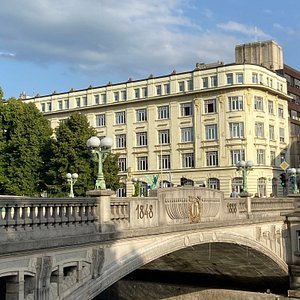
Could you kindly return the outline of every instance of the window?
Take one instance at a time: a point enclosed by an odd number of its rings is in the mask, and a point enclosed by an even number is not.
[[[244,82],[243,77],[243,73],[237,73],[236,76],[236,83],[239,84],[243,84]]]
[[[203,88],[208,88],[208,77],[204,77],[202,78]]]
[[[207,152],[206,153],[206,165],[209,166],[218,166],[218,152],[216,151],[209,151]]]
[[[208,99],[210,100],[206,100],[204,101],[205,113],[215,113],[217,112],[216,105],[216,99]]]
[[[258,194],[261,196],[266,196],[266,178],[265,178],[262,177],[258,179]]]
[[[121,157],[118,159],[119,171],[122,172],[126,172],[127,170],[127,164],[126,159],[125,157]]]
[[[137,160],[137,170],[139,171],[143,171],[148,170],[148,157],[146,156],[141,156],[143,157],[138,157]]]
[[[220,188],[220,184],[219,179],[215,178],[209,178],[208,181],[208,188],[215,189],[219,190]]]
[[[140,132],[136,133],[136,145],[139,146],[147,146],[147,132]]]
[[[120,134],[116,135],[116,148],[126,148],[126,135],[124,134]]]
[[[147,87],[143,87],[142,90],[142,97],[147,97],[148,95],[148,91]]]
[[[242,122],[235,122],[233,123],[229,123],[230,134],[230,138],[244,138],[244,123]]]
[[[169,144],[170,142],[169,129],[165,129],[167,130],[159,130],[158,132],[158,136],[159,144]]]
[[[252,73],[252,83],[257,84],[258,84],[258,74],[256,73]]]
[[[101,94],[101,100],[102,104],[106,104],[107,100],[106,94]]]
[[[106,118],[105,114],[98,114],[100,115],[96,115],[96,127],[101,127],[106,126]]]
[[[263,111],[263,97],[258,96],[254,96],[254,109],[257,111]]]
[[[270,165],[272,166],[276,166],[276,158],[275,151],[270,151]]]
[[[273,101],[269,100],[268,101],[268,113],[272,115],[274,114],[274,105]]]
[[[187,127],[185,128],[181,128],[181,141],[182,143],[191,142],[193,141],[193,127]]]
[[[217,87],[218,84],[217,77],[216,75],[212,76],[210,78],[211,87]]]
[[[206,125],[205,128],[206,140],[216,140],[218,138],[217,135],[217,124],[214,124],[210,125]]]
[[[159,158],[159,169],[165,169],[163,170],[170,169],[171,166],[170,161],[170,155],[160,155]]]
[[[182,156],[182,167],[185,168],[194,168],[195,164],[194,163],[194,153],[183,153]]]
[[[117,197],[126,197],[126,184],[122,183],[118,189],[117,189],[116,193]]]
[[[99,95],[94,95],[94,101],[95,105],[98,105],[99,103]]]
[[[169,106],[162,106],[158,107],[158,119],[168,119],[169,117]]]
[[[228,85],[232,85],[233,83],[233,73],[229,73],[227,74],[226,75],[227,83]]]
[[[136,121],[139,122],[143,122],[147,121],[147,110],[145,107],[144,109],[140,109],[136,110]]]
[[[117,102],[119,101],[119,92],[114,92],[114,101]]]
[[[188,91],[192,91],[193,89],[193,80],[187,80],[187,89]]]
[[[51,111],[52,109],[52,103],[51,102],[47,102],[47,111]]]
[[[257,149],[257,164],[260,165],[264,165],[265,163],[265,150],[261,149]]]
[[[157,85],[156,88],[156,95],[161,95],[161,85]]]
[[[45,103],[41,103],[41,111],[44,112],[45,112]]]
[[[232,97],[228,97],[229,109],[229,111],[236,111],[243,110],[243,96],[230,96]]]
[[[271,140],[275,140],[275,135],[274,126],[273,125],[269,125],[269,139]]]
[[[122,124],[126,124],[126,120],[125,111],[120,111],[122,112],[116,112],[115,115],[115,122],[117,125]]]
[[[63,109],[63,104],[61,100],[59,101],[58,102],[58,109],[61,110]]]
[[[140,89],[138,88],[136,89],[134,89],[135,98],[140,98]]]
[[[83,106],[87,106],[87,97],[85,96],[83,97],[82,98],[83,102]]]
[[[278,116],[281,118],[285,117],[284,116],[283,107],[282,105],[279,105],[278,110]]]
[[[264,136],[264,123],[259,122],[255,122],[255,136],[258,138],[263,138]]]
[[[64,100],[64,109],[69,109],[69,100],[67,99],[68,100]]]
[[[283,128],[279,128],[279,138],[280,142],[285,142],[285,129]]]
[[[243,184],[243,178],[241,177],[236,177],[232,179],[232,189],[238,192],[238,193],[242,192]]]
[[[191,116],[192,114],[192,103],[190,102],[186,103],[184,103],[180,104],[181,110],[181,116]]]
[[[76,106],[77,108],[81,106],[81,99],[80,98],[76,98]]]
[[[184,81],[180,81],[179,83],[178,81],[178,86],[179,92],[184,92],[185,90],[185,85]]]
[[[245,160],[244,150],[231,150],[231,162],[233,166],[236,166],[237,163],[243,160]]]
[[[126,90],[122,90],[121,93],[121,99],[122,101],[126,101],[127,99],[127,94]]]
[[[170,84],[168,83],[169,84],[164,84],[164,94],[170,94]]]

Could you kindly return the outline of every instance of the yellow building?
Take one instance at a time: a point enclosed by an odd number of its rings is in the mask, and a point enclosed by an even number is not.
[[[34,97],[23,101],[33,101],[50,121],[54,129],[61,120],[68,118],[74,111],[86,115],[91,125],[97,129],[99,137],[110,136],[114,139],[113,152],[120,153],[120,173],[125,187],[118,194],[132,195],[132,178],[141,178],[143,191],[149,182],[148,178],[159,174],[159,182],[163,187],[169,184],[180,185],[183,177],[197,186],[201,185],[222,190],[228,197],[233,187],[239,191],[242,184],[242,173],[236,170],[236,163],[242,160],[254,162],[253,170],[248,173],[248,191],[253,194],[257,192],[265,196],[282,194],[279,177],[282,171],[279,165],[284,159],[288,160],[289,133],[288,122],[288,100],[286,80],[268,68],[253,64],[224,64],[219,62],[215,64],[197,64],[194,70],[181,73],[174,72],[165,76],[155,77],[151,75],[146,79],[134,80],[116,84],[109,83],[104,86]]]

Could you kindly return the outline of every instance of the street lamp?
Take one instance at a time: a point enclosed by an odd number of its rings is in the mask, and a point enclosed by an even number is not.
[[[112,138],[108,137],[106,137],[100,140],[97,136],[94,136],[87,140],[87,147],[91,149],[92,154],[95,161],[98,162],[98,170],[97,177],[95,185],[95,189],[105,190],[106,188],[106,184],[104,179],[103,170],[103,162],[109,153],[110,153],[113,142],[112,143]]]
[[[67,173],[66,176],[67,180],[70,185],[70,190],[69,197],[74,198],[73,186],[76,182],[78,178],[78,174],[76,173],[70,174],[72,173]]]
[[[134,185],[134,195],[132,196],[140,196],[140,185],[142,181],[142,178],[138,178],[134,177],[132,180]]]
[[[290,168],[289,170],[288,168],[288,173],[290,176],[292,180],[291,181],[293,188],[292,192],[294,193],[292,194],[298,194],[299,192],[299,190],[297,182],[297,175],[299,175],[300,173],[300,168]]]
[[[254,169],[252,169],[253,165],[253,161],[242,161],[244,160],[240,161],[236,164],[236,170],[238,171],[242,171],[243,183],[243,190],[241,194],[240,192],[240,196],[245,197],[250,196],[252,195],[248,193],[247,182],[247,175],[250,174],[248,173]]]

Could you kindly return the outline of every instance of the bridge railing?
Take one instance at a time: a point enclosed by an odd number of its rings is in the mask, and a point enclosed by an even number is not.
[[[9,196],[0,198],[0,241],[19,238],[22,239],[26,238],[29,239],[40,237],[51,237],[51,235],[56,237],[82,234],[88,232],[95,231],[95,227],[94,223],[98,220],[95,210],[97,203],[94,198],[40,198],[18,197],[12,197]]]

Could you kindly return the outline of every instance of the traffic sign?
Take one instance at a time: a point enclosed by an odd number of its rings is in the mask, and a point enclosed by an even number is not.
[[[283,161],[280,165],[281,168],[285,171],[289,168],[289,164],[285,161]]]

